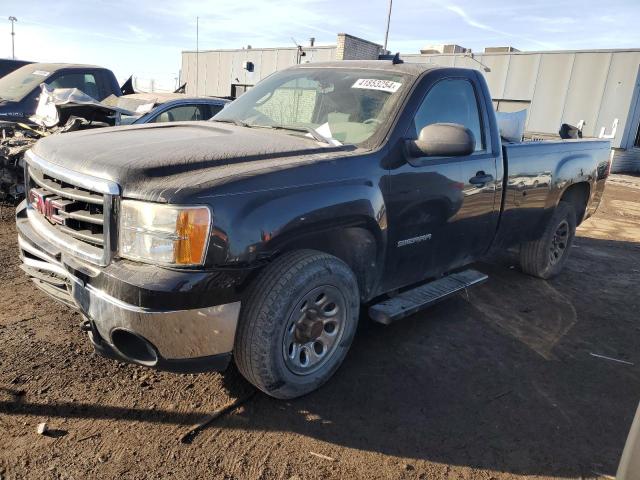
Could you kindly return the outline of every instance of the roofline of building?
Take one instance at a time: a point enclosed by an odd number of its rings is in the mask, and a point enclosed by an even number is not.
[[[586,49],[564,50],[541,50],[529,51],[507,52],[483,52],[485,51],[471,52],[474,55],[489,55],[493,56],[512,55],[562,54],[583,53],[640,53],[640,48],[628,48],[624,49]],[[286,50],[295,51],[297,47],[269,47],[226,49],[186,50],[182,50],[182,54],[189,53],[204,53],[227,52],[241,52]],[[427,54],[417,53],[400,53],[401,57],[449,56],[469,56],[470,52],[464,53],[431,53]],[[314,45],[313,47],[309,46],[302,46],[303,50],[307,51],[320,50],[336,49],[338,45]],[[343,34],[346,36],[357,39],[380,47],[380,45],[349,34]]]
[[[287,47],[263,47],[253,48],[223,49],[193,50],[183,50],[182,53],[198,53],[221,52],[242,52],[263,51],[286,50],[296,51],[298,47],[292,46],[294,47],[285,46]],[[319,46],[315,45],[313,46],[302,46],[302,49],[305,51],[322,50],[331,49],[335,49],[338,47],[335,45],[323,45]]]
[[[481,51],[475,52],[457,53],[431,53],[427,54],[417,53],[401,53],[400,57],[419,56],[468,56],[473,53],[474,56],[479,55],[522,55],[545,54],[560,54],[583,53],[616,53],[631,52],[640,53],[640,48],[629,48],[625,49],[593,49],[571,50],[545,50],[529,51],[507,52],[487,52]]]
[[[341,36],[348,37],[359,41],[362,42],[382,48],[382,45],[369,40],[365,39],[346,33],[339,33],[336,35]]]

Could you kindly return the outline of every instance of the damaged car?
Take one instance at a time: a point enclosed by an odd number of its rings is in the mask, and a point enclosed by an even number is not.
[[[103,100],[99,101],[77,88],[54,88],[42,82],[35,112],[28,118],[28,123],[0,121],[0,199],[18,200],[24,196],[23,155],[37,140],[51,135],[73,131],[119,125],[207,120],[219,112],[231,100],[214,97],[192,97],[178,93],[136,93],[120,96],[113,94]]]
[[[9,59],[0,59],[0,78],[8,74],[17,69],[29,64],[33,63],[33,62],[21,60]]]
[[[230,101],[229,99],[214,97],[198,97],[188,96],[182,93],[136,93],[118,98],[118,105],[126,107],[130,101],[143,102],[136,109],[136,116],[130,117],[125,116],[121,117],[120,124],[137,124],[208,120],[222,110]]]
[[[22,197],[24,191],[23,187],[22,160],[23,153],[39,139],[52,133],[57,133],[57,127],[53,129],[39,125],[31,120],[39,105],[43,84],[48,90],[63,89],[76,89],[99,101],[111,96],[123,95],[112,71],[98,66],[63,63],[29,63],[0,77],[0,200],[8,199],[14,201]]]
[[[105,68],[96,66],[61,63],[33,63],[24,66],[0,78],[0,120],[18,122],[29,122],[29,118],[35,113],[41,91],[40,85],[44,83],[49,89],[68,88],[75,88],[98,100],[102,100],[112,95],[122,95],[120,87],[113,72]]]

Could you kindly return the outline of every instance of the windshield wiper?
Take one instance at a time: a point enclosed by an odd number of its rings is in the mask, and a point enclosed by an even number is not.
[[[333,145],[332,139],[326,137],[318,132],[314,129],[310,127],[302,126],[286,126],[274,125],[270,128],[277,129],[288,130],[293,131],[309,133],[314,139],[320,142],[328,144]]]
[[[270,125],[251,124],[237,119],[212,119],[213,122],[230,123],[239,126],[250,128],[256,127],[261,128],[267,128],[281,130],[286,130],[307,133],[311,135],[315,140],[330,145],[334,145],[332,139],[324,136],[311,127],[301,126],[292,126]]]

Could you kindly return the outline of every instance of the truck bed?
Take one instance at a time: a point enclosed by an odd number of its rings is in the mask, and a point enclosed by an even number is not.
[[[595,139],[552,140],[511,143],[503,143],[504,197],[497,244],[513,243],[526,238],[530,238],[533,233],[542,231],[541,226],[555,206],[564,188],[567,178],[580,179],[589,183],[595,181],[596,188],[587,193],[590,199],[594,200],[592,209],[596,208],[603,189],[611,152],[609,140]],[[593,165],[592,170],[586,171],[584,165]],[[590,212],[586,211],[583,216],[588,216]]]

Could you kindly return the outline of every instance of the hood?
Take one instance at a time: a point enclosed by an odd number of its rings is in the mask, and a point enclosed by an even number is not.
[[[238,177],[253,174],[259,171],[289,168],[300,164],[334,157],[356,149],[352,146],[332,147],[301,136],[262,128],[250,128],[214,122],[179,122],[155,125],[137,125],[96,129],[51,136],[38,141],[32,151],[47,161],[74,171],[114,181],[120,184],[124,197],[170,202],[176,192],[193,189],[204,184],[214,186]]]

